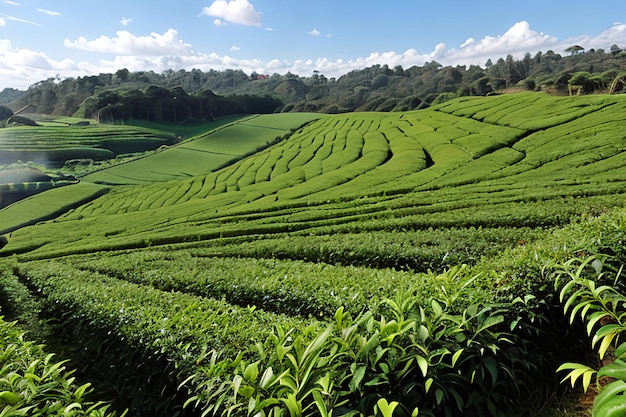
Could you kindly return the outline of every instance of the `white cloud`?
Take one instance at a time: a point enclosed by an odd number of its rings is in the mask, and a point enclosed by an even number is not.
[[[21,6],[21,4],[13,1],[7,0],[5,0],[4,3],[14,6]]]
[[[289,64],[285,62],[281,62],[281,61],[277,59],[272,59],[274,60],[269,61],[266,65],[267,68],[274,71],[275,72],[280,68],[285,67],[283,66],[287,65]]]
[[[33,25],[37,26],[41,26],[41,24],[27,20],[19,18],[2,13],[0,13],[0,18],[3,18],[4,21],[12,21],[24,23]]]
[[[620,22],[616,22],[611,26],[597,36],[593,37],[588,35],[584,35],[576,37],[568,38],[558,44],[563,49],[573,45],[579,45],[587,49],[604,49],[608,51],[611,45],[616,44],[622,48],[626,48],[626,24]]]
[[[318,29],[314,28],[314,29],[306,33],[312,36],[317,37],[321,36],[322,34]],[[328,33],[323,36],[326,38],[332,38],[332,34]]]
[[[95,66],[88,63],[79,63],[83,68],[90,73],[95,74],[102,72],[112,73],[121,68],[126,68],[132,71],[144,71],[151,70],[157,72],[161,72],[171,69],[185,69],[189,70],[196,68],[204,71],[208,71],[212,69],[220,71],[228,69],[240,69],[248,73],[255,71],[261,73],[266,71],[266,64],[260,60],[252,59],[235,59],[227,55],[221,56],[215,53],[207,54],[182,55],[174,56],[117,56],[111,61],[102,60]]]
[[[25,49],[20,49],[13,47],[10,41],[5,39],[0,39],[0,79],[5,80],[11,79],[11,85],[0,85],[0,89],[9,86],[24,89],[36,82],[54,77],[58,74],[63,74],[64,77],[73,77],[85,74],[74,61],[67,59],[60,61],[56,61],[47,57],[44,53]]]
[[[266,30],[271,32],[275,30],[274,29],[270,27],[267,27]]]
[[[240,50],[240,47],[236,45],[233,45],[230,49],[230,50],[235,52]]]
[[[46,9],[37,8],[37,12],[38,11],[45,14],[52,16],[61,16],[62,14],[60,12],[48,10]]]
[[[0,26],[6,26],[6,21],[2,18],[0,16]]]
[[[214,25],[219,27],[224,26],[228,25],[227,24],[226,22],[220,19],[215,19],[213,23],[214,23]]]
[[[475,41],[474,39],[470,37],[464,43],[459,46],[462,48],[464,48],[472,45],[476,42]]]
[[[441,64],[483,64],[489,58],[495,59],[509,55],[519,57],[528,52],[532,53],[541,50],[553,49],[557,42],[557,38],[552,36],[537,32],[531,29],[529,23],[524,20],[513,25],[508,31],[501,35],[495,37],[487,36],[477,41],[473,38],[469,38],[456,49],[447,49],[446,44],[441,44],[436,48],[434,56],[441,60]]]
[[[169,69],[187,69],[213,70],[240,69],[247,73],[290,73],[310,75],[316,70],[329,77],[338,77],[350,71],[376,65],[402,66],[408,68],[415,65],[419,66],[435,60],[443,65],[483,65],[489,57],[494,61],[509,54],[519,59],[527,52],[532,54],[550,49],[562,54],[568,46],[579,44],[585,48],[608,49],[613,43],[626,48],[626,24],[620,23],[611,26],[596,36],[585,35],[561,40],[532,30],[526,22],[519,22],[502,35],[477,39],[469,38],[458,47],[448,49],[444,43],[437,43],[432,51],[423,53],[411,48],[401,52],[373,52],[366,56],[331,60],[325,57],[307,57],[292,61],[277,58],[264,60],[235,58],[231,56],[197,52],[180,38],[176,30],[170,29],[163,34],[153,33],[148,36],[136,36],[126,31],[121,31],[111,38],[104,36],[88,41],[84,38],[65,40],[65,47],[106,54],[112,57],[90,62],[78,62],[68,59],[57,61],[40,52],[12,47],[9,40],[0,39],[0,80],[12,80],[10,85],[0,82],[0,89],[9,86],[19,88],[25,88],[34,83],[60,74],[63,78],[114,72],[122,68],[127,68],[131,71],[149,71],[162,72]],[[237,53],[238,47],[234,44],[230,50]]]
[[[204,7],[201,14],[218,18],[228,22],[249,26],[261,26],[261,13],[256,11],[253,5],[248,2],[248,0],[216,0],[208,7]]]
[[[551,49],[558,53],[563,53],[566,48],[574,44],[579,44],[587,49],[594,48],[608,49],[614,43],[626,48],[626,24],[616,23],[595,37],[585,35],[560,41],[555,37],[532,30],[528,22],[523,21],[515,24],[503,34],[494,37],[488,36],[478,40],[469,38],[457,48],[448,49],[444,43],[438,43],[431,52],[421,53],[412,48],[400,53],[394,51],[380,52],[372,52],[369,56],[353,58],[346,60],[340,59],[333,61],[326,58],[319,58],[310,65],[307,61],[296,61],[292,63],[284,63],[279,67],[275,61],[273,67],[278,72],[284,72],[289,71],[307,75],[315,69],[328,76],[339,76],[352,70],[368,67],[374,65],[388,65],[392,67],[398,65],[408,68],[415,65],[419,66],[431,61],[436,61],[444,65],[483,65],[490,57],[493,61],[510,54],[519,60],[526,52],[533,54],[540,51],[546,51]]]
[[[133,19],[131,18],[122,17],[120,21],[120,23],[124,26],[126,26],[133,22]]]
[[[136,36],[127,31],[120,31],[116,32],[116,37],[110,38],[105,36],[101,36],[95,40],[89,41],[82,37],[74,41],[65,38],[64,45],[69,48],[73,48],[93,52],[126,56],[176,55],[184,55],[192,52],[191,45],[185,43],[180,39],[176,30],[172,29],[168,29],[164,34],[153,33],[149,36]]]

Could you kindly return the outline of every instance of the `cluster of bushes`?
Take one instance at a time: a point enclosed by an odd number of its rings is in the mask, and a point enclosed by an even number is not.
[[[68,371],[66,362],[55,359],[54,355],[44,352],[44,347],[25,340],[23,332],[16,327],[15,323],[6,322],[0,316],[0,345],[3,351],[0,355],[0,415],[7,416],[47,417],[54,415],[72,417],[115,417],[117,413],[108,411],[110,406],[101,402],[94,402],[90,400],[93,389],[89,383],[78,385],[72,371]]]
[[[170,381],[178,381],[181,391],[174,397],[189,410],[208,415],[328,415],[332,412],[359,415],[489,416],[527,415],[546,405],[537,393],[554,390],[558,382],[557,367],[570,372],[570,379],[582,378],[587,387],[593,380],[594,364],[574,365],[585,358],[583,327],[569,326],[562,312],[590,321],[584,327],[596,336],[603,356],[612,351],[618,359],[604,363],[598,375],[599,407],[620,402],[626,385],[606,385],[603,375],[621,378],[623,347],[611,348],[624,330],[621,272],[626,256],[622,243],[626,233],[626,212],[620,211],[567,227],[532,244],[523,245],[471,267],[455,267],[438,274],[405,275],[396,272],[394,290],[383,290],[387,297],[351,307],[348,292],[330,320],[315,321],[266,313],[274,298],[259,299],[257,310],[186,294],[214,284],[210,281],[193,277],[216,261],[203,261],[184,256],[178,263],[189,263],[189,272],[174,276],[180,265],[169,271],[158,266],[179,258],[170,251],[137,252],[124,267],[113,257],[99,266],[85,255],[58,261],[38,261],[17,265],[16,275],[45,295],[47,313],[59,318],[77,340],[89,339],[89,349],[111,353],[109,342],[122,342],[132,353],[129,357]],[[249,269],[251,280],[263,284],[262,268],[270,268],[271,261],[257,261],[262,269]],[[328,290],[312,282],[295,291],[305,295]],[[157,371],[162,361],[174,364]],[[159,359],[150,366],[149,356]],[[155,265],[154,271],[141,265]]]

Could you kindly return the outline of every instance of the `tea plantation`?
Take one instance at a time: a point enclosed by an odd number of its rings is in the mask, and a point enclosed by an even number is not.
[[[16,338],[11,319],[44,347],[23,354],[50,363],[52,351],[60,369],[76,369],[75,375],[58,372],[54,379],[69,390],[58,396],[66,415],[193,416],[229,415],[242,416],[463,416],[569,415],[579,409],[580,385],[593,397],[595,415],[623,415],[626,391],[626,348],[620,335],[626,328],[626,289],[623,282],[626,228],[626,97],[602,95],[566,97],[523,93],[489,97],[456,99],[422,111],[325,115],[271,115],[240,119],[220,129],[142,159],[89,174],[78,184],[48,191],[0,210],[0,230],[9,242],[0,252],[0,303],[7,328]],[[35,373],[6,367],[2,361],[0,415],[47,415],[34,398],[46,388],[14,382]],[[84,400],[71,390],[94,391]],[[9,347],[25,344],[21,335],[18,342],[4,341]]]
[[[173,144],[177,141],[173,133],[150,129],[128,126],[121,129],[117,126],[111,126],[92,124],[66,124],[56,125],[48,123],[35,126],[8,127],[0,130],[0,164],[10,163],[16,160],[31,161],[55,167],[60,167],[68,160],[86,159],[101,160],[112,158],[117,155],[131,153]]]

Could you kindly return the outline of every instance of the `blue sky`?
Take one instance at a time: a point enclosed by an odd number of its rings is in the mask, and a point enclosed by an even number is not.
[[[122,68],[160,72],[170,69],[240,69],[248,73],[295,73],[307,76],[317,70],[329,77],[337,77],[349,71],[377,64],[408,68],[435,60],[443,65],[472,64],[483,65],[490,58],[494,61],[509,54],[520,58],[524,53],[551,50],[562,54],[568,46],[578,44],[587,49],[609,49],[612,43],[626,49],[626,12],[622,0],[570,1],[529,0],[522,2],[447,0],[432,1],[410,0],[328,0],[306,1],[284,0],[157,0],[153,1],[113,0],[102,1],[50,0],[0,0],[0,90],[5,87],[26,88],[33,83],[50,77],[61,78],[112,72]]]

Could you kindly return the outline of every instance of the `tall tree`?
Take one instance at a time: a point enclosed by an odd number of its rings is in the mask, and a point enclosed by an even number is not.
[[[584,48],[581,46],[577,45],[573,45],[565,49],[566,52],[570,53],[570,55],[577,55],[583,52],[584,52]]]

